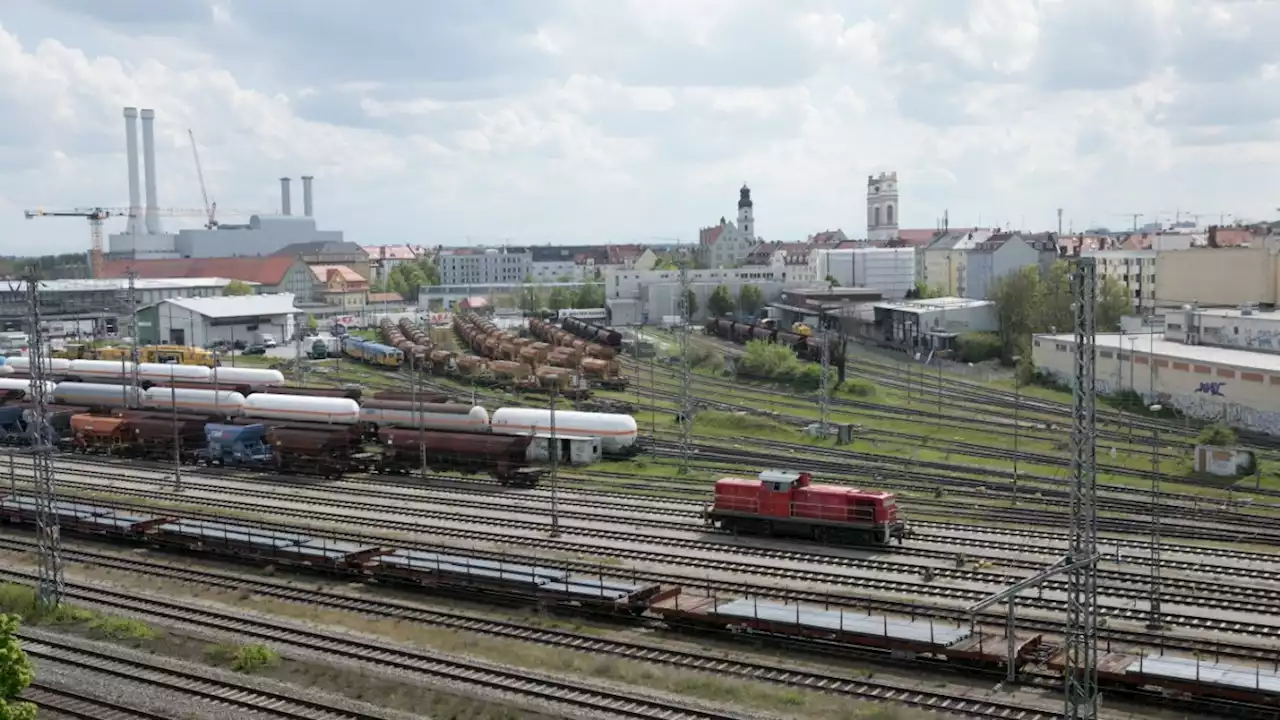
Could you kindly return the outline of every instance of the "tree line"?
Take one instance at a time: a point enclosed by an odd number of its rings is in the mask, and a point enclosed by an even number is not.
[[[716,287],[708,298],[707,308],[711,315],[717,317],[729,314],[736,310],[745,315],[754,316],[764,304],[764,300],[762,292],[758,286],[749,284],[742,286],[735,297],[726,285],[721,284]],[[698,307],[697,298],[690,289],[688,301],[690,318],[696,313]]]
[[[532,282],[532,275],[526,275],[524,286],[520,289],[517,299],[518,308],[526,312],[535,312],[543,310],[559,311],[565,309],[591,309],[604,307],[605,299],[603,286],[598,283],[586,283],[575,289],[558,286],[547,289]],[[572,282],[568,276],[557,278],[557,282]]]
[[[401,262],[394,266],[387,274],[385,282],[377,281],[370,281],[370,292],[392,292],[411,302],[416,300],[420,287],[440,285],[440,276],[438,267],[430,260],[425,259],[413,262]]]
[[[1036,266],[1029,266],[1000,277],[993,282],[988,297],[994,302],[1000,330],[991,341],[1000,358],[1011,363],[1014,357],[1031,358],[1031,336],[1037,333],[1070,332],[1074,326],[1074,313],[1070,277],[1073,264],[1059,259],[1043,274]],[[1132,304],[1125,286],[1113,278],[1102,275],[1099,279],[1097,292],[1096,323],[1098,332],[1115,332],[1119,330],[1121,317],[1132,312]]]

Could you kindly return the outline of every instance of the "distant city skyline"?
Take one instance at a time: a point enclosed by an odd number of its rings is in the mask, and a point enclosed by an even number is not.
[[[222,208],[276,211],[279,177],[316,176],[316,223],[360,244],[697,243],[698,229],[735,215],[738,187],[751,184],[760,238],[792,242],[828,228],[866,237],[866,176],[896,170],[900,180],[899,228],[931,228],[947,212],[951,225],[1055,230],[1060,206],[1066,227],[1124,229],[1183,211],[1210,221],[1274,219],[1280,136],[1279,49],[1264,33],[1280,24],[1280,3],[1198,2],[836,0],[583,3],[575,0],[410,3],[391,0],[363,9],[332,0],[297,5],[225,0],[173,0],[164,3],[11,0],[0,22],[0,92],[8,109],[0,140],[0,254],[87,251],[88,224],[77,219],[23,220],[23,209],[129,205],[120,107],[154,108],[160,205],[184,209],[202,205],[187,129],[197,140],[210,195]],[[200,226],[200,217],[165,217],[167,230]],[[111,219],[106,231],[123,231],[125,221]]]

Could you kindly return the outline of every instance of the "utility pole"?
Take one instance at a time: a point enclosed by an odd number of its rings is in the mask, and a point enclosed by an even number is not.
[[[174,368],[176,363],[171,363],[170,367],[172,419],[173,423],[173,440],[174,446],[173,450],[175,481],[174,492],[183,492],[182,479],[180,445],[178,422],[178,408],[176,399],[175,373]]]
[[[830,348],[826,314],[819,310],[819,324],[821,348],[820,391],[819,399],[820,403],[820,429],[823,437],[826,437],[828,428],[829,399],[830,387],[829,383],[830,371]]]
[[[1150,556],[1149,615],[1146,627],[1151,630],[1162,630],[1164,626],[1161,609],[1161,534],[1159,500],[1161,478],[1159,460],[1160,435],[1158,423],[1153,428],[1153,443],[1151,453],[1152,480],[1151,497],[1151,512],[1152,530]],[[1153,414],[1158,413],[1164,408],[1159,404],[1153,404],[1148,408]]]
[[[1064,676],[1065,680],[1065,719],[1070,720],[1097,720],[1099,699],[1097,677],[1097,587],[1096,418],[1096,265],[1093,258],[1080,258],[1071,277],[1075,312],[1074,379],[1072,413],[1069,541],[1066,561],[1072,568],[1068,573]]]
[[[39,559],[39,576],[37,594],[37,605],[45,611],[58,607],[64,592],[64,577],[62,568],[59,519],[54,507],[56,491],[52,459],[53,447],[52,430],[49,420],[49,394],[45,379],[48,361],[46,354],[46,337],[41,315],[39,291],[40,281],[35,267],[30,267],[25,277],[27,312],[31,340],[29,354],[31,383],[30,388],[35,406],[32,443],[33,477],[37,510],[37,540]]]
[[[552,383],[550,388],[549,419],[550,433],[549,446],[551,465],[551,523],[550,536],[555,538],[560,536],[558,508],[558,469],[560,452],[556,430],[556,403],[558,392],[558,376],[552,375],[550,379]]]
[[[687,264],[682,264],[680,272],[680,295],[678,305],[681,311],[681,321],[678,331],[678,344],[681,356],[680,413],[681,418],[680,459],[679,474],[689,473],[691,447],[691,436],[693,421],[693,411],[691,397],[691,376],[689,334],[689,325],[692,321],[692,312],[690,306],[691,287]]]
[[[418,436],[420,468],[420,478],[425,483],[428,469],[425,437],[425,409],[421,408],[418,400],[419,370],[416,366],[421,363],[415,363],[416,354],[411,352],[410,357],[411,402],[413,409],[413,419],[419,430]]]
[[[295,383],[300,387],[304,386],[304,376],[302,346],[302,325],[295,320]]]

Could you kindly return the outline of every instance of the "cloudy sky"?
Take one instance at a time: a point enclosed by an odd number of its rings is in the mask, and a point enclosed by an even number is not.
[[[1280,2],[1263,0],[541,0],[3,0],[0,23],[0,253],[74,251],[87,246],[87,228],[79,220],[22,220],[23,208],[127,205],[122,106],[155,108],[161,207],[198,208],[201,203],[187,131],[194,130],[211,193],[223,209],[252,211],[278,208],[278,177],[314,174],[319,223],[363,244],[694,240],[698,227],[732,215],[741,182],[752,186],[759,233],[768,239],[797,239],[830,227],[863,236],[867,174],[890,169],[900,173],[903,227],[932,227],[945,210],[953,223],[1052,228],[1058,206],[1074,228],[1128,225],[1124,212],[1170,217],[1177,211],[1258,219],[1275,217],[1280,201],[1280,45],[1266,31],[1280,27]],[[200,218],[170,218],[166,227],[197,226]]]

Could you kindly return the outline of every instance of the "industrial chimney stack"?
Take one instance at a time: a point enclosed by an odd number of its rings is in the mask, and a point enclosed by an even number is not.
[[[140,171],[138,161],[138,139],[137,126],[138,110],[134,107],[126,107],[123,112],[125,120],[127,164],[128,170],[129,214],[126,231],[129,235],[136,236],[142,234],[143,230]]]
[[[148,234],[157,235],[162,233],[158,212],[156,166],[153,123],[155,114],[153,109],[142,109],[141,114],[145,180],[146,205],[145,216],[146,230]]]
[[[303,202],[304,216],[309,217],[313,217],[313,207],[312,186],[313,176],[305,175],[301,177],[303,185]]]
[[[287,177],[280,178],[281,188],[281,214],[284,216],[291,216],[291,178]]]

